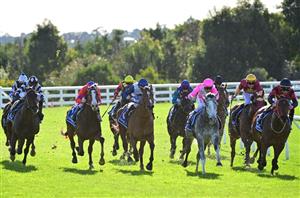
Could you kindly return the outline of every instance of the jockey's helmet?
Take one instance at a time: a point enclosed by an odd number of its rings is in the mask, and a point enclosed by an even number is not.
[[[253,74],[248,74],[246,77],[246,81],[249,83],[254,83],[256,80],[256,76]]]
[[[188,89],[190,85],[189,81],[187,80],[183,80],[181,83],[181,87],[184,89]]]
[[[23,83],[27,83],[28,81],[28,77],[23,73],[22,72],[18,79],[18,82]]]
[[[223,83],[223,79],[221,75],[217,75],[214,82],[215,82],[216,85],[221,85]]]
[[[33,86],[37,85],[38,81],[38,78],[35,76],[30,76],[29,79],[29,83],[28,81],[29,86]]]
[[[130,83],[134,83],[134,79],[131,75],[127,75],[124,79],[124,82],[128,84]]]
[[[139,80],[138,85],[140,87],[144,87],[148,85],[148,81],[145,79],[143,78]]]

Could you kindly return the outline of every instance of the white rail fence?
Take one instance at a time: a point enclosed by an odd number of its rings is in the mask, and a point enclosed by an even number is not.
[[[55,87],[43,87],[43,91],[45,96],[45,107],[54,106],[59,106],[72,105],[74,104],[74,100],[81,86],[59,86]],[[171,102],[173,93],[175,89],[180,85],[178,84],[153,84],[154,93],[154,97],[156,102]],[[114,90],[118,85],[104,85],[100,86],[102,98],[102,104],[109,104],[112,100]],[[0,87],[0,106],[2,109],[10,99],[9,94],[11,88],[5,87]],[[261,83],[264,88],[266,95],[271,91],[273,87],[280,83],[275,81],[273,82],[263,82]],[[236,87],[240,83],[236,82],[228,82],[228,92],[233,93]],[[294,88],[298,97],[300,97],[300,81],[293,81]],[[243,99],[241,95],[237,97],[238,100]],[[198,84],[196,83],[190,84],[194,87]]]
[[[59,106],[72,105],[74,104],[74,100],[81,86],[59,86],[55,87],[43,87],[43,91],[45,96],[45,107]],[[180,84],[153,84],[154,93],[154,97],[156,102],[172,102],[172,95],[175,90]],[[107,104],[111,103],[114,92],[114,90],[118,85],[104,85],[98,87],[101,89],[102,103]],[[4,87],[0,87],[0,107],[3,108],[6,103],[10,101],[9,93],[12,88]],[[265,95],[268,95],[273,88],[274,87],[279,84],[279,81],[272,81],[270,82],[261,82],[262,87],[263,86],[265,91]],[[227,82],[227,89],[229,93],[233,93],[236,87],[238,86],[239,82]],[[300,97],[300,81],[292,81],[293,87],[295,91],[298,98]],[[300,124],[297,123],[297,121],[300,121],[300,116],[295,116],[294,120],[295,125],[300,129]],[[289,160],[289,152],[288,141],[286,144],[286,159]],[[226,144],[226,133],[224,133],[223,139],[223,143]],[[192,87],[196,87],[197,83],[191,83]],[[243,99],[241,95],[236,98],[239,100]],[[252,145],[252,150],[256,149]],[[241,143],[241,149],[243,146],[242,141]]]

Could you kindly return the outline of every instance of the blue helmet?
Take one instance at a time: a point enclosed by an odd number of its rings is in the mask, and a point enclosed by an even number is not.
[[[92,81],[90,81],[86,84],[89,86],[93,86],[91,85],[96,84]]]
[[[143,87],[147,86],[148,85],[148,81],[145,79],[143,78],[139,80],[138,85],[138,86]]]
[[[187,80],[183,80],[181,83],[181,87],[184,89],[188,89],[190,85],[189,81]]]

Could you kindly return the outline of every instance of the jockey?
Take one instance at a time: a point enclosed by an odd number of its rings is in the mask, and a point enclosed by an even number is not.
[[[292,87],[291,81],[289,79],[285,78],[283,78],[278,86],[274,87],[268,97],[268,102],[273,106],[275,106],[276,99],[277,100],[281,98],[285,98],[289,100],[290,100],[291,104],[289,115],[289,118],[291,122],[292,123],[294,115],[294,110],[298,105],[297,96],[296,98],[295,92]]]
[[[115,100],[119,94],[120,91],[121,93],[121,99],[116,103],[115,107],[111,109],[110,115],[113,117],[115,117],[117,112],[121,107],[129,102],[126,92],[132,87],[134,82],[134,78],[130,75],[127,75],[123,81],[119,83],[117,88],[116,88],[114,92],[114,96],[113,100]]]
[[[27,76],[23,73],[22,72],[18,79],[13,85],[10,93],[9,94],[10,98],[11,96],[12,102],[13,103],[20,98],[24,97],[25,96],[23,92],[23,90],[24,92],[28,82],[28,80]]]
[[[219,89],[219,87],[222,87],[226,85],[223,84],[223,80],[222,76],[218,75],[215,77],[214,84],[217,89]]]
[[[219,96],[213,80],[209,78],[207,78],[195,88],[193,90],[188,96],[188,98],[194,101],[196,98],[197,100],[198,106],[195,110],[190,113],[186,124],[185,129],[186,131],[191,132],[192,130],[192,126],[197,115],[199,115],[205,105],[204,102],[206,94],[209,93],[215,94],[218,101]]]
[[[98,87],[97,83],[92,82],[94,81],[90,81],[87,83],[80,89],[78,94],[75,100],[76,103],[71,109],[68,113],[67,119],[71,125],[72,123],[70,122],[76,122],[76,118],[79,111],[82,109],[83,105],[86,101],[86,97],[88,93],[88,90],[93,87],[96,87],[97,91],[97,98],[100,100],[97,102],[101,103],[101,95],[100,90]],[[98,119],[101,120],[100,114],[98,110]],[[68,117],[69,115],[72,120],[68,119]]]
[[[182,99],[187,98],[189,94],[193,91],[193,89],[190,85],[189,81],[187,80],[183,80],[181,83],[181,84],[175,91],[172,96],[172,104],[174,104],[174,107],[172,112],[171,113],[170,117],[172,118],[172,117],[175,113],[177,111],[178,107],[181,103]]]
[[[251,102],[251,97],[255,94],[260,95],[258,96],[263,96],[264,92],[262,87],[254,74],[249,74],[245,77],[247,78],[241,80],[239,85],[236,89],[234,94],[232,97],[232,99],[236,98],[236,96],[241,92],[239,91],[243,90],[244,103],[242,104],[232,112],[232,122],[235,126],[237,116],[241,111],[244,107],[246,105],[250,104]]]
[[[38,115],[41,121],[42,121],[44,116],[42,112],[43,104],[44,100],[44,96],[43,94],[41,84],[40,86],[39,81],[37,77],[35,76],[30,76],[28,82],[28,86],[30,87],[36,92],[38,101],[39,101],[39,110]]]

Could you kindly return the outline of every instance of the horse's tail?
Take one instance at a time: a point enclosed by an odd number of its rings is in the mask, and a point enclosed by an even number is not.
[[[65,132],[63,131],[63,127],[61,130],[61,135],[65,137],[67,140],[68,136],[68,132],[67,131]]]

